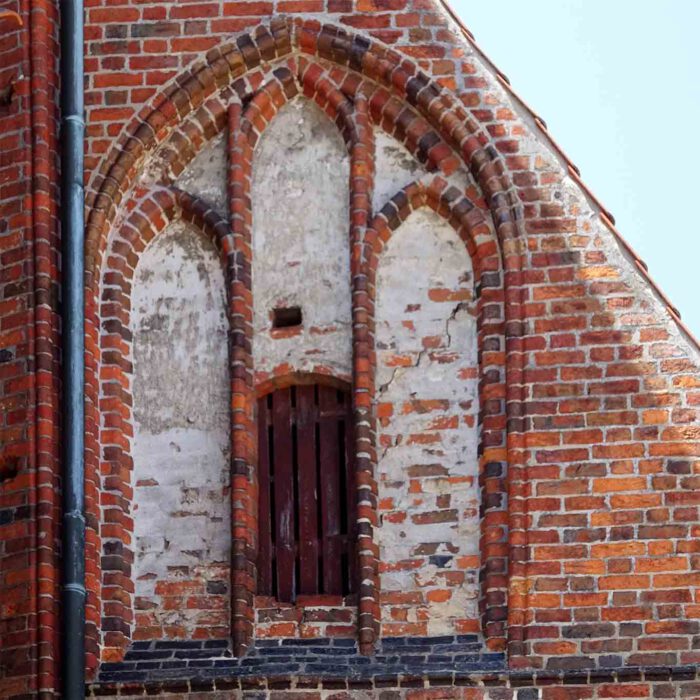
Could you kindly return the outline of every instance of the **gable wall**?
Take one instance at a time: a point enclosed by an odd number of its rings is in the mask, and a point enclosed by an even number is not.
[[[522,370],[512,369],[513,385],[520,383],[522,420],[515,413],[509,425],[518,434],[510,444],[511,474],[511,647],[514,665],[531,665],[557,669],[579,669],[602,663],[618,664],[677,663],[695,658],[690,639],[658,640],[653,635],[689,629],[684,620],[694,609],[693,593],[678,589],[693,582],[693,545],[684,541],[694,531],[686,518],[696,514],[693,491],[697,428],[694,351],[635,269],[634,265],[527,114],[522,113],[468,44],[450,34],[446,19],[431,25],[430,11],[422,8],[412,20],[432,28],[420,32],[414,28],[395,30],[392,43],[456,91],[509,173],[500,180],[512,195],[522,237],[522,287],[512,299],[522,310],[524,340],[518,341],[514,324],[507,328],[509,358],[521,351]],[[358,14],[353,24],[410,21],[389,13]],[[410,42],[412,37],[431,37],[428,44]],[[619,541],[633,538],[642,542],[633,547]],[[516,248],[510,246],[505,254],[508,261]],[[473,186],[466,182],[463,189],[473,195]],[[454,75],[440,73],[451,66]]]
[[[397,48],[459,97],[508,171],[504,187],[513,194],[521,217],[523,285],[513,303],[523,303],[523,339],[511,328],[508,349],[522,359],[522,371],[514,369],[515,385],[521,386],[523,416],[511,415],[511,499],[510,666],[570,671],[598,666],[668,666],[697,663],[698,607],[698,481],[700,386],[697,350],[684,338],[599,215],[536,125],[504,88],[473,48],[460,37],[437,5],[420,0],[373,4],[345,0],[254,2],[88,4],[87,50],[89,196],[97,190],[110,151],[136,113],[173,78],[215,46],[267,20],[272,12],[324,20],[361,32]],[[20,571],[36,571],[24,533],[30,519],[17,515],[37,467],[26,461],[17,480],[1,487],[0,496],[20,521],[4,540],[5,545],[19,532]],[[21,634],[30,629],[20,609],[4,609],[6,629]],[[692,698],[693,688],[674,681],[657,692]],[[11,659],[19,679],[32,678],[37,668]],[[2,307],[3,329],[11,329],[16,308]],[[7,381],[31,382],[31,371],[23,367]],[[1,190],[0,206],[12,208],[15,194]],[[16,423],[25,435],[35,428],[31,418]],[[30,242],[28,221],[14,227]],[[93,558],[100,545],[93,536],[87,544]],[[8,579],[3,583],[16,598],[18,585]],[[50,639],[43,658],[56,657]],[[57,280],[56,270],[47,266],[46,279]],[[90,621],[97,625],[101,613],[91,610]],[[97,486],[90,486],[89,498],[98,500]],[[635,691],[642,697],[653,691],[648,686]],[[199,87],[189,86],[195,103]],[[88,570],[94,589],[97,572]],[[49,474],[56,466],[45,456]]]

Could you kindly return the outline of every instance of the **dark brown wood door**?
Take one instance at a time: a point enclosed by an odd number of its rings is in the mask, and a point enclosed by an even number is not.
[[[258,593],[275,597],[281,602],[294,602],[298,594],[321,594],[344,595],[355,591],[355,494],[351,399],[348,391],[324,384],[300,384],[271,392],[258,399],[259,471],[259,530]]]

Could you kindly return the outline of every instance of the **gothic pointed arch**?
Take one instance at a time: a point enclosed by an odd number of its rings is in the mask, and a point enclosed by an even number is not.
[[[427,206],[450,223],[463,239],[474,266],[479,309],[481,542],[479,572],[479,629],[492,649],[501,649],[506,639],[508,580],[519,575],[517,466],[518,457],[520,292],[517,206],[512,197],[506,167],[467,111],[409,60],[377,43],[329,25],[301,20],[277,20],[230,45],[211,51],[206,63],[181,76],[131,123],[96,172],[91,187],[87,235],[88,333],[97,349],[95,371],[111,358],[103,335],[105,307],[95,303],[106,280],[134,269],[137,260],[115,236],[117,230],[128,246],[136,231],[160,230],[173,209],[187,213],[199,225],[216,230],[225,267],[230,328],[232,545],[231,560],[231,633],[237,655],[243,654],[254,639],[257,539],[255,386],[254,233],[251,184],[256,150],[267,129],[293,100],[308,100],[333,121],[347,149],[349,192],[346,231],[352,316],[351,361],[343,378],[352,377],[357,480],[358,594],[356,632],[364,652],[370,654],[381,633],[380,553],[377,545],[376,414],[372,368],[376,359],[373,322],[376,262],[391,231],[414,209]],[[401,189],[379,212],[373,211],[376,141],[379,132],[421,165],[422,179]],[[131,615],[122,602],[99,611],[99,584],[91,588],[95,629],[100,628],[107,655],[117,658],[129,644]],[[200,170],[211,160],[224,184],[207,201],[206,189],[186,191],[195,163]],[[97,475],[109,430],[87,440],[88,472]],[[99,381],[88,381],[90,415],[103,426],[110,421],[100,397]],[[119,300],[124,301],[132,293],[131,280],[123,282]],[[97,534],[91,541],[96,554],[103,547]],[[128,441],[117,444],[117,460],[127,447]],[[509,524],[505,494],[511,492]],[[508,634],[517,636],[517,624],[510,624]],[[103,625],[107,608],[114,621]],[[310,330],[323,338],[322,326]]]

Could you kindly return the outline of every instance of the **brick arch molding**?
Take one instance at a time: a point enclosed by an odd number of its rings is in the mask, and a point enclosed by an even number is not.
[[[508,641],[519,642],[523,600],[518,593],[524,559],[522,499],[522,435],[521,262],[516,208],[505,167],[483,133],[456,98],[418,69],[414,63],[377,42],[316,21],[276,21],[238,39],[235,44],[209,51],[206,63],[181,76],[129,125],[96,177],[87,227],[88,347],[88,417],[100,425],[103,398],[95,381],[100,368],[99,327],[110,299],[100,299],[100,280],[105,271],[107,242],[119,211],[147,158],[160,146],[167,143],[193,115],[200,117],[201,130],[209,137],[226,123],[225,101],[233,101],[228,111],[229,129],[242,136],[244,122],[251,126],[246,138],[234,152],[249,148],[283,102],[294,96],[295,75],[299,75],[302,94],[313,98],[335,120],[351,149],[351,218],[352,256],[354,313],[362,314],[363,276],[369,280],[378,254],[367,249],[368,241],[380,241],[392,227],[392,206],[404,219],[407,207],[429,206],[452,222],[460,236],[470,230],[472,244],[465,240],[474,260],[479,233],[474,227],[476,206],[457,201],[446,180],[438,177],[427,187],[420,185],[397,194],[370,225],[369,189],[371,181],[371,122],[395,136],[432,169],[449,176],[461,162],[469,169],[488,205],[496,236],[490,256],[503,272],[504,344],[499,347],[504,369],[503,427],[508,432],[501,445],[508,474],[497,473],[485,488],[486,497],[508,490],[508,520],[499,524],[510,544],[492,543],[502,560],[508,558]],[[215,217],[201,202],[170,189],[152,192],[129,214],[128,225],[143,233],[179,214],[215,235],[227,260],[231,315],[246,322],[246,312],[236,306],[238,299],[248,299],[250,264],[235,241],[249,225],[235,204],[246,196],[232,166],[229,187],[232,215],[231,224]],[[482,608],[489,646],[501,649],[505,640],[505,573],[502,562],[484,580],[501,577],[493,591],[485,584],[485,606],[497,611],[493,620]],[[90,488],[94,498],[98,495],[97,478],[104,443],[94,430],[89,435],[86,460],[95,479]],[[249,342],[232,326],[231,368],[248,366]],[[370,646],[376,635],[376,589],[364,620],[360,618],[361,641]],[[92,535],[88,553],[95,565],[88,571],[99,578],[99,538]],[[250,392],[251,381],[232,372],[233,395]],[[358,382],[357,402],[366,408],[369,383]],[[286,63],[267,82],[265,64],[282,61]],[[90,623],[99,627],[98,596],[93,595]],[[128,267],[134,268],[134,253],[126,252]],[[355,352],[356,373],[364,358]],[[370,335],[356,339],[356,343],[369,342]],[[185,167],[185,154],[174,170]],[[242,460],[250,447],[243,444]]]

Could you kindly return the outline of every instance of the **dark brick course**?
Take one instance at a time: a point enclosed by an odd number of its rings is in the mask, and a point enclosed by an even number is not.
[[[485,652],[481,639],[474,635],[402,638],[386,638],[378,645],[376,654],[370,657],[360,654],[355,639],[294,639],[258,640],[244,658],[234,658],[230,645],[224,640],[192,641],[139,641],[132,644],[122,662],[101,664],[97,683],[145,682],[184,679],[264,676],[268,679],[291,677],[360,681],[384,678],[390,683],[401,677],[444,676],[456,672],[464,674],[504,671],[505,667],[505,654]]]
[[[91,696],[122,694],[135,687],[150,694],[236,690],[251,692],[259,688],[265,698],[269,690],[331,689],[366,690],[436,687],[475,687],[517,689],[517,700],[536,700],[541,686],[587,686],[591,684],[651,683],[668,682],[677,684],[700,681],[700,666],[691,665],[671,667],[583,669],[579,668],[520,671],[507,668],[505,654],[485,652],[483,642],[475,635],[433,637],[385,638],[377,645],[377,653],[370,657],[361,655],[355,641],[350,639],[292,639],[258,640],[244,658],[234,659],[230,644],[224,640],[190,641],[139,641],[132,644],[122,662],[101,664],[97,682],[88,689]]]

